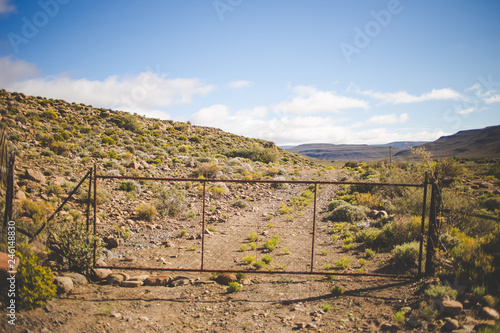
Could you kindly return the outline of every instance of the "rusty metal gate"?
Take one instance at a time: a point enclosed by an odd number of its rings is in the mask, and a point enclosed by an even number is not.
[[[129,232],[135,234],[119,247],[120,252],[106,261],[106,265],[96,265],[97,247],[94,251],[94,267],[129,270],[209,272],[238,272],[268,274],[298,274],[349,275],[411,278],[422,275],[423,247],[426,232],[425,227],[428,179],[426,175],[422,184],[353,182],[345,181],[253,180],[182,178],[135,177],[108,175],[98,175],[95,165],[91,182],[93,186],[93,231],[98,236],[111,228],[122,235]],[[333,263],[342,258],[351,262],[360,256],[356,251],[341,251],[339,245],[328,233],[328,223],[318,220],[318,215],[326,213],[318,208],[318,201],[330,200],[334,187],[343,185],[422,188],[422,205],[420,243],[418,270],[409,274],[403,274],[383,271],[349,270],[335,270]],[[145,182],[151,184],[183,185],[192,189],[189,194],[198,204],[189,206],[191,215],[179,218],[163,217],[148,223],[137,219],[136,212],[126,198],[113,197],[107,204],[109,215],[99,214],[98,189],[107,188],[112,192],[119,190],[117,181]],[[286,210],[292,208],[283,198],[294,196],[298,198],[308,196],[308,204],[287,214]],[[217,190],[229,186],[236,195],[244,187],[251,190],[252,196],[242,195],[229,199]],[[155,194],[148,190],[140,196],[150,201]],[[264,262],[263,267],[248,265],[255,261]],[[265,212],[253,204],[259,200],[259,207],[266,207]],[[272,246],[273,238],[278,248],[273,251]]]

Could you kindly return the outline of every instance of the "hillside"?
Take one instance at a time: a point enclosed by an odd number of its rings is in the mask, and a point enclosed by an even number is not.
[[[463,158],[500,158],[500,126],[492,126],[481,129],[462,131],[449,136],[444,136],[433,142],[418,146],[424,148],[436,158],[448,158],[452,157]],[[395,154],[395,158],[407,158],[411,157],[411,151],[401,151]]]

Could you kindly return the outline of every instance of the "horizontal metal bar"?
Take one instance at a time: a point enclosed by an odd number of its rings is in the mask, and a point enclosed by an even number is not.
[[[94,265],[94,268],[119,269],[122,270],[143,270],[158,271],[201,272],[208,272],[231,273],[239,273],[272,274],[287,275],[285,274],[294,275],[328,275],[351,276],[369,276],[373,277],[396,278],[416,278],[416,275],[406,275],[392,274],[372,273],[346,272],[307,271],[284,271],[254,270],[227,270],[214,268],[214,269],[205,268],[201,270],[202,269],[174,268],[144,267],[128,266],[98,266]]]
[[[120,179],[141,180],[145,180],[189,182],[212,182],[235,183],[271,183],[269,184],[277,183],[300,184],[305,184],[342,185],[340,184],[349,185],[360,185],[383,186],[393,186],[416,187],[424,187],[424,184],[395,183],[369,182],[340,181],[313,181],[291,180],[253,180],[231,179],[222,179],[178,178],[149,177],[129,176],[118,176],[96,175],[96,178],[105,179]]]

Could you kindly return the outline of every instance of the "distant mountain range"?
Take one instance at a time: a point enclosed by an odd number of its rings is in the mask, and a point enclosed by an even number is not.
[[[444,136],[433,142],[427,143],[420,146],[431,152],[432,156],[436,158],[448,158],[452,157],[463,158],[491,158],[500,159],[500,125],[478,129],[461,131],[455,134],[448,136]],[[411,156],[411,151],[400,151],[393,156],[396,158],[407,158]]]
[[[414,147],[423,147],[436,158],[444,158],[457,157],[461,158],[470,157],[479,158],[483,157],[496,158],[500,159],[500,126],[493,126],[481,129],[462,131],[450,136],[444,136],[433,142],[394,142],[383,145],[363,145],[305,144],[294,147],[283,147],[292,152],[324,160],[364,161],[389,159],[389,153],[395,160],[406,159],[411,159],[415,157],[412,153],[409,148]]]

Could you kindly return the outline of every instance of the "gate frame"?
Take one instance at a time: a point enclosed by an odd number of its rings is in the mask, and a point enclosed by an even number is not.
[[[159,177],[137,176],[119,176],[97,175],[97,165],[94,163],[94,169],[90,176],[88,203],[89,208],[91,203],[90,188],[93,184],[93,230],[94,236],[98,236],[96,227],[97,213],[97,179],[147,180],[169,182],[199,182],[203,184],[202,205],[202,214],[201,233],[202,237],[201,264],[199,269],[183,268],[169,268],[122,266],[96,265],[97,247],[97,243],[94,243],[94,247],[93,268],[101,268],[131,270],[170,271],[199,272],[218,272],[223,273],[227,272],[240,273],[271,274],[321,275],[371,276],[393,278],[420,278],[422,274],[423,249],[425,234],[425,225],[427,197],[427,188],[429,184],[433,185],[434,190],[434,183],[429,183],[427,172],[425,172],[424,182],[420,184],[404,183],[363,182],[345,181],[326,181],[304,180],[251,180],[229,179],[212,179]],[[206,183],[254,183],[279,184],[314,184],[314,199],[312,229],[311,259],[310,270],[298,271],[274,271],[221,269],[209,270],[204,268],[205,235]],[[420,240],[418,263],[418,271],[417,275],[371,273],[347,272],[324,272],[314,271],[314,250],[316,234],[317,195],[318,185],[358,185],[381,186],[415,187],[424,189],[423,193]],[[431,227],[435,224],[436,216],[435,209],[431,209],[429,219],[429,223],[427,248],[433,245],[428,242],[434,236],[435,230]],[[425,276],[433,273],[432,258],[432,253],[427,252]],[[87,207],[87,221],[90,221],[90,211]],[[435,205],[431,201],[431,207]],[[435,199],[433,194],[431,200]]]

